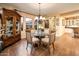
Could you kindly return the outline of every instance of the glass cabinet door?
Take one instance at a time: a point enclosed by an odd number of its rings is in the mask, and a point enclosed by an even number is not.
[[[0,16],[0,30],[2,26],[1,21],[2,20],[1,17],[1,13]]]
[[[5,32],[6,36],[11,37],[9,36],[13,36],[13,17],[9,16],[11,17],[7,16],[9,17],[6,17],[6,31]]]
[[[16,19],[15,23],[16,21],[16,35],[19,34],[20,34],[20,19],[18,19],[20,18]]]
[[[1,29],[2,26],[2,24],[1,20],[2,22],[1,15],[0,13],[0,37],[2,33],[1,32],[2,27]]]

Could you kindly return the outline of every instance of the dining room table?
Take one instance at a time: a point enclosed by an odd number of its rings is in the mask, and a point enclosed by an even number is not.
[[[35,37],[39,39],[39,45],[41,45],[42,39],[43,38],[45,38],[45,34],[44,31],[38,30],[36,30],[34,34]]]

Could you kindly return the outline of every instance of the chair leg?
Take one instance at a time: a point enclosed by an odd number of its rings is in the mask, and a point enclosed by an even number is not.
[[[33,54],[32,53],[33,48],[28,46],[28,43],[26,49],[29,56]],[[31,43],[31,45],[32,45],[32,44]]]
[[[34,47],[32,45],[31,51],[31,55],[33,55]]]
[[[55,46],[53,42],[53,56],[55,52]]]
[[[50,47],[48,47],[48,52],[50,56]]]
[[[51,44],[49,47],[49,54],[50,56],[54,55],[54,50],[55,50],[53,45]]]

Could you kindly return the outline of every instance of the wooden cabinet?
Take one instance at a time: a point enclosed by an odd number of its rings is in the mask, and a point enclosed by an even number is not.
[[[74,31],[74,36],[75,38],[79,38],[79,27],[73,29]]]
[[[5,9],[4,8],[0,10],[3,12],[1,13],[2,17],[2,22],[4,30],[4,34],[3,39],[4,47],[6,47],[16,42],[21,39],[21,29],[20,28],[21,24],[20,19],[21,16],[14,10],[11,10]]]

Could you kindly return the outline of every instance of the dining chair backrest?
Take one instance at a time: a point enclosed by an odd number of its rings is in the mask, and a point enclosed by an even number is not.
[[[34,34],[35,30],[31,30],[31,37],[34,37]]]
[[[27,48],[27,54],[30,56],[32,53],[32,47],[33,47],[32,43],[31,32],[32,31],[27,31],[26,33],[27,37],[26,35],[27,39],[27,45],[26,50]]]
[[[34,34],[35,34],[37,30],[31,30],[31,36],[32,42],[35,42],[39,40],[39,39],[34,36]]]
[[[46,35],[50,34],[49,33],[49,29],[44,29],[45,36]]]
[[[32,43],[31,32],[27,32],[27,43]]]
[[[50,44],[51,44],[55,42],[55,33],[56,32],[50,34]]]
[[[50,40],[49,36],[44,36],[46,37],[42,38],[42,41],[48,43],[49,43],[49,39]]]

